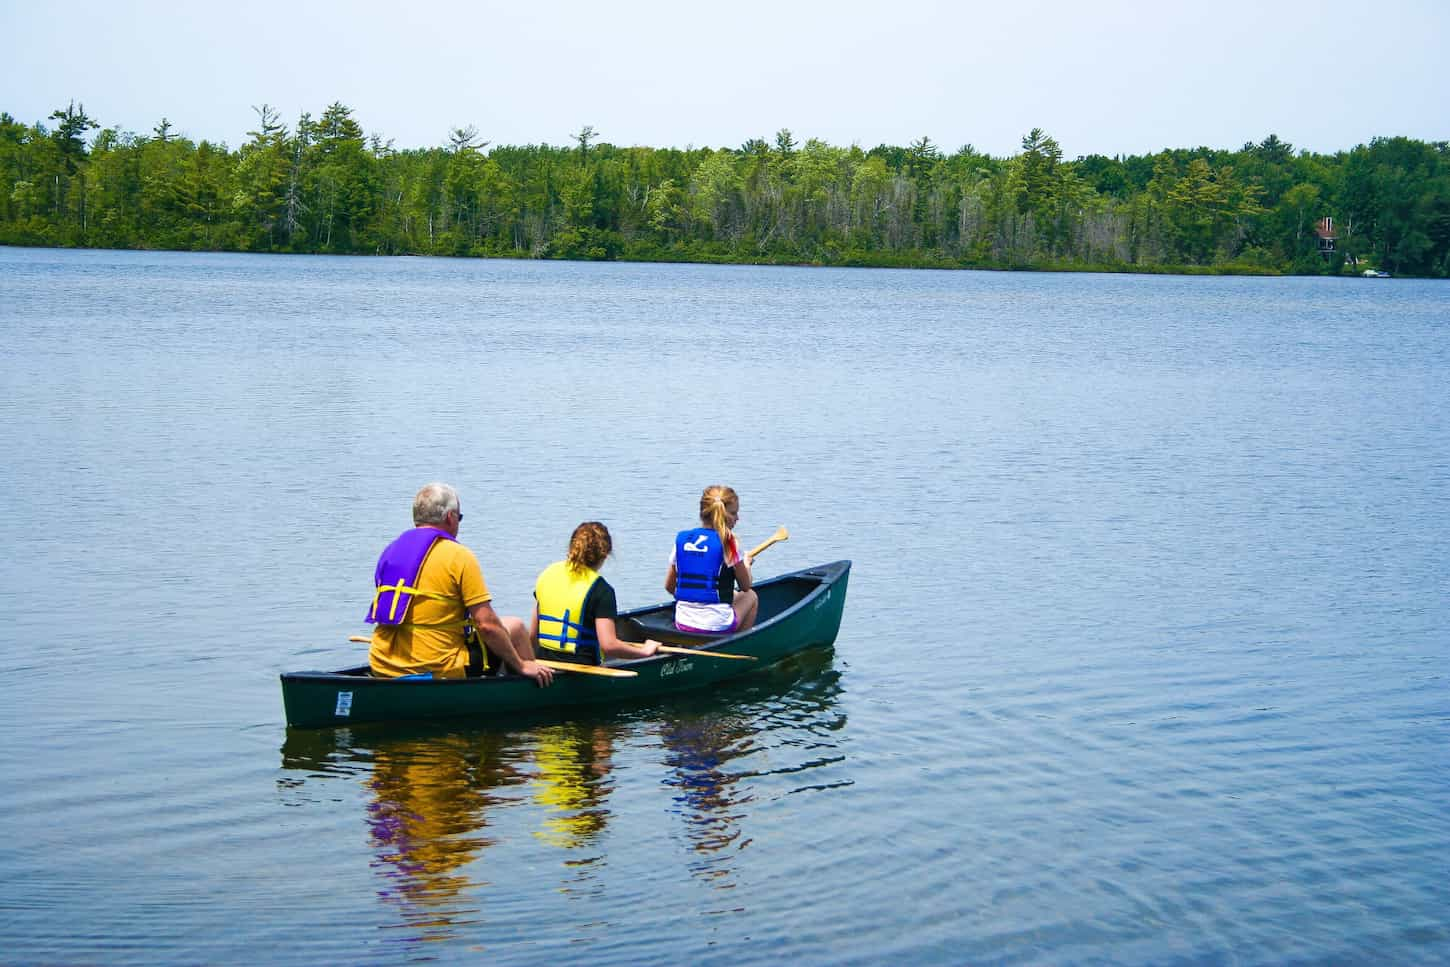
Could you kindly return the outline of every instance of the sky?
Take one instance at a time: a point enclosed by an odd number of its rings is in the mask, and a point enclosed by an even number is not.
[[[926,136],[948,153],[966,144],[998,157],[1016,154],[1027,131],[1042,127],[1067,156],[1149,154],[1165,148],[1238,148],[1272,134],[1300,149],[1331,154],[1384,135],[1450,141],[1450,73],[1443,64],[1450,35],[1450,0],[1145,2],[1064,0],[909,0],[695,3],[619,0],[524,2],[395,2],[147,0],[0,0],[0,110],[28,125],[75,101],[104,126],[145,134],[166,117],[181,134],[239,147],[257,125],[256,106],[271,104],[291,128],[302,111],[317,117],[333,101],[348,105],[363,128],[402,149],[446,145],[452,129],[472,125],[491,144],[568,143],[587,124],[604,143],[661,147],[733,147],[788,127],[799,143],[813,137],[837,146],[905,145]]]

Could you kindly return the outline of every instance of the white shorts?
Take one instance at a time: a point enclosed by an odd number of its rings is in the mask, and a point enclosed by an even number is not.
[[[674,621],[678,627],[710,632],[721,632],[733,630],[736,618],[732,605],[725,603],[699,603],[683,601],[676,601]]]

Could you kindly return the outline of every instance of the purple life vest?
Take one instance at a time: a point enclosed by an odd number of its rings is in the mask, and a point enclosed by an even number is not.
[[[432,527],[415,527],[403,533],[384,549],[375,568],[375,596],[365,621],[386,625],[397,625],[403,623],[416,588],[416,582],[426,556],[438,540],[456,540],[447,533]]]

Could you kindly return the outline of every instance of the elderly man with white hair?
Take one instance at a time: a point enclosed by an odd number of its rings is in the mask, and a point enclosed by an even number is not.
[[[551,683],[553,671],[535,661],[529,630],[518,616],[500,617],[495,611],[476,555],[456,540],[463,515],[455,488],[438,482],[425,485],[416,495],[413,507],[414,527],[400,535],[382,552],[375,570],[375,595],[366,620],[375,625],[370,648],[370,666],[375,676],[388,677],[430,673],[436,677],[457,678],[482,675],[489,669],[490,651],[514,672],[533,678],[540,687]]]

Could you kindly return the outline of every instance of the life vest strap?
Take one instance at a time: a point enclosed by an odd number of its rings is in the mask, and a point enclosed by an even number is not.
[[[709,576],[691,573],[684,573],[682,572],[677,574],[677,586],[696,587],[702,588],[713,587],[715,583],[714,579]]]
[[[539,619],[540,629],[538,635],[538,642],[541,647],[554,651],[569,654],[578,654],[581,645],[597,652],[599,644],[597,634],[593,629],[586,629],[582,623],[572,620],[570,610],[566,609],[562,616],[549,615],[541,613]],[[558,633],[551,633],[544,630],[545,621],[559,625]],[[574,633],[571,638],[570,631]]]
[[[400,602],[405,600],[404,595],[408,596],[450,601],[456,599],[451,596],[437,593],[424,591],[410,585],[401,580],[395,584],[378,586],[375,590],[375,594],[370,611],[370,616],[375,619],[377,606],[382,595],[391,592],[393,596],[389,617],[390,622],[396,618],[396,613]]]
[[[557,650],[574,652],[578,643],[592,644],[597,642],[597,634],[591,629],[586,629],[582,623],[572,620],[570,612],[567,608],[562,616],[558,616],[541,613],[539,619],[541,627],[538,638],[561,643],[558,647],[546,645]],[[550,622],[559,625],[558,633],[546,633],[541,626],[546,622]],[[575,632],[574,637],[570,638],[569,631]]]

